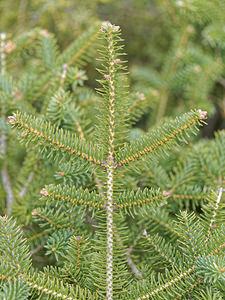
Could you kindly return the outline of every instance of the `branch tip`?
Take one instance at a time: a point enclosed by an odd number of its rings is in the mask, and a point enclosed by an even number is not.
[[[198,110],[199,114],[199,118],[201,119],[205,119],[207,114],[207,111],[203,111],[200,109]]]
[[[146,229],[144,229],[143,234],[145,236],[147,236],[147,232]]]
[[[38,215],[37,214],[37,210],[35,208],[32,212],[32,216]]]
[[[119,31],[120,27],[121,26],[116,26],[111,24],[109,21],[105,21],[104,23],[103,21],[101,28],[99,29],[103,32],[107,32],[112,31],[114,32]]]
[[[12,125],[16,123],[14,116],[9,116],[8,119],[10,124],[12,124]]]
[[[45,197],[47,197],[49,195],[46,189],[42,189],[40,192],[40,194],[44,196]]]
[[[168,191],[164,190],[163,191],[163,195],[164,197],[168,197],[170,194]]]

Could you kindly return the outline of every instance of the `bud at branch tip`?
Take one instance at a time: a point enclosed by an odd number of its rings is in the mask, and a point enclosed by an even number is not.
[[[200,109],[198,110],[199,114],[199,118],[201,119],[205,119],[206,115],[207,115],[207,111],[203,111]]]
[[[9,116],[8,119],[10,124],[15,124],[16,122],[13,116]]]
[[[48,193],[46,189],[42,189],[40,192],[40,194],[44,196],[44,197],[48,196]]]

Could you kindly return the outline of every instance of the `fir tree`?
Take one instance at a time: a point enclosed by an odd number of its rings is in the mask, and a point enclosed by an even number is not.
[[[66,162],[73,167],[78,167],[85,173],[91,171],[97,182],[96,188],[85,189],[67,184],[55,185],[46,185],[41,191],[40,207],[33,210],[32,214],[47,238],[44,244],[47,254],[55,257],[58,266],[47,266],[41,272],[32,268],[28,241],[24,240],[21,233],[12,220],[7,217],[1,217],[0,236],[2,298],[8,297],[26,299],[30,296],[42,299],[57,298],[68,299],[185,299],[190,295],[195,299],[217,297],[222,299],[224,295],[224,227],[222,223],[223,213],[222,195],[223,189],[220,184],[212,186],[200,216],[192,212],[182,211],[176,220],[171,215],[170,197],[174,191],[170,185],[165,189],[166,180],[161,176],[152,177],[163,182],[160,187],[132,188],[132,176],[137,178],[149,163],[153,171],[157,170],[156,162],[189,138],[189,134],[196,133],[206,117],[206,111],[197,109],[161,124],[140,138],[130,142],[127,138],[127,133],[140,111],[134,110],[134,118],[130,112],[135,98],[129,96],[127,89],[127,73],[123,54],[119,27],[106,22],[101,25],[101,36],[104,40],[104,45],[100,52],[102,61],[100,72],[98,108],[99,114],[94,135],[87,138],[78,130],[78,135],[62,126],[60,115],[55,114],[55,119],[48,120],[38,118],[29,114],[18,112],[9,117],[9,123],[21,132],[20,139],[30,145],[34,145],[32,151],[39,151],[43,158],[53,159],[60,165]],[[223,153],[216,151],[211,155],[218,157],[218,162],[223,161]],[[48,111],[53,111],[57,103],[53,101]],[[220,140],[215,142],[219,149]],[[221,144],[224,137],[221,133]]]

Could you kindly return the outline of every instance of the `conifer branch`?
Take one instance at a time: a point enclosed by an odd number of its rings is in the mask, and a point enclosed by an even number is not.
[[[52,232],[53,230],[53,228],[50,228],[50,229],[40,232],[26,239],[29,241],[29,242],[42,237]]]
[[[24,238],[21,231],[12,220],[12,219],[5,216],[0,218],[0,236],[1,240],[0,247],[0,255],[2,258],[4,253],[4,258],[1,262],[9,262],[14,269],[15,274],[14,275],[16,278],[16,273],[19,274],[19,273],[27,271],[30,267],[31,262],[30,257],[30,250],[27,244],[27,242]]]
[[[216,255],[220,253],[220,251],[224,251],[225,243],[225,228],[223,224],[222,225],[219,229],[215,230],[213,235],[210,235],[209,239],[207,243],[208,249],[209,254],[206,256],[209,256]],[[208,221],[207,224],[208,226]]]
[[[53,186],[55,185],[49,185],[42,189],[40,193],[43,196],[47,199],[61,201],[70,202],[77,206],[82,205],[89,207],[93,207],[104,208],[105,206],[104,201],[101,196],[100,196],[94,191],[90,193],[89,193],[88,189],[83,190],[82,188],[77,189],[75,186],[69,187],[71,186],[66,185],[60,186],[62,185]]]
[[[51,220],[45,216],[42,215],[38,213],[36,209],[35,208],[32,212],[32,216],[35,216],[43,220],[51,225],[52,225],[57,228],[62,229],[64,228],[60,225]]]
[[[107,169],[107,202],[106,207],[107,221],[107,245],[106,256],[107,260],[106,273],[107,271],[106,277],[107,285],[106,290],[107,296],[107,300],[112,300],[113,298],[113,174],[114,169],[112,157],[111,155],[110,160],[110,164]],[[109,152],[109,155],[114,153]]]
[[[187,279],[194,270],[195,268],[195,266],[193,266],[182,272],[179,275],[175,277],[171,280],[162,285],[154,290],[151,291],[151,292],[144,295],[138,298],[137,300],[141,300],[148,299],[154,297],[155,297],[162,292],[176,285],[180,282],[182,282],[182,280]]]
[[[186,211],[182,211],[184,212],[181,212],[181,221],[183,226],[182,228],[182,232],[184,236],[186,244],[190,250],[190,251],[194,257],[197,257],[199,248],[200,247],[199,243],[197,243],[199,239],[198,240],[199,236],[201,238],[202,237],[202,233],[199,227],[199,223],[195,221],[195,216],[193,213],[189,215],[188,215]]]
[[[183,133],[189,130],[192,131],[197,131],[196,125],[200,125],[203,119],[205,119],[207,112],[199,110],[200,111],[195,111],[185,114],[181,117],[176,119],[175,121],[171,121],[163,126],[160,127],[160,129],[152,131],[152,132],[139,140],[118,150],[116,157],[117,165],[120,167],[141,158],[150,153],[151,155],[156,154],[161,151],[162,152],[176,144],[176,138],[180,139],[185,141]]]
[[[225,263],[225,257],[215,256],[205,257],[207,256],[201,256],[203,257],[199,257],[196,263],[196,272],[198,276],[204,276],[204,282],[207,283],[215,282],[215,286],[221,287],[223,292],[224,290],[224,283]]]
[[[131,207],[137,207],[148,206],[152,204],[155,204],[162,205],[162,202],[165,202],[166,197],[165,197],[164,193],[158,190],[150,189],[145,188],[142,192],[139,188],[136,192],[130,191],[126,191],[124,192],[119,194],[117,200],[119,202],[114,203],[115,207],[119,209],[125,209]],[[161,200],[163,201],[159,203],[160,199]]]
[[[173,226],[172,226],[168,223],[163,220],[162,219],[163,216],[161,211],[159,211],[158,214],[148,213],[148,217],[154,221],[155,223],[160,225],[161,227],[162,225],[163,230],[169,231],[173,236],[176,235],[176,236],[181,238],[182,237],[179,233],[179,232],[176,231]],[[162,214],[162,218],[161,216]]]
[[[94,145],[90,143],[85,143],[79,138],[72,134],[68,131],[63,131],[62,129],[58,129],[47,122],[39,120],[33,117],[18,112],[12,116],[8,117],[10,124],[16,126],[20,129],[23,130],[23,134],[28,137],[29,135],[29,141],[32,142],[38,141],[40,145],[42,145],[51,149],[56,152],[57,157],[57,152],[61,152],[68,153],[72,157],[78,157],[99,166],[105,167],[103,160],[102,152],[101,148]]]
[[[225,248],[225,242],[223,242],[217,247],[218,248],[214,250],[210,253],[208,253],[210,254],[206,256],[208,257],[209,256],[216,255],[221,251],[224,246]]]
[[[55,277],[50,278],[50,277],[41,272],[38,274],[26,274],[22,276],[25,281],[30,287],[38,292],[38,294],[44,294],[48,296],[49,297],[59,298],[67,300],[75,300],[89,299],[91,300],[98,299],[98,296],[93,293],[93,294],[86,289],[83,289],[77,285],[75,286],[71,284],[65,283],[62,282],[62,281]]]
[[[106,218],[107,226],[106,265],[106,300],[113,300],[113,195],[114,189],[113,185],[114,177],[114,170],[115,168],[114,163],[115,149],[114,151],[115,121],[115,95],[116,91],[115,86],[115,77],[117,60],[115,50],[115,34],[117,34],[119,30],[119,26],[115,26],[110,23],[106,22],[102,24],[101,30],[104,34],[106,40],[108,53],[108,74],[103,75],[109,83],[107,91],[108,96],[109,116],[109,124],[108,147],[108,151],[107,176],[107,180],[106,187],[107,185],[106,204]]]
[[[156,234],[157,235],[151,236],[149,235],[145,229],[143,233],[143,234],[151,245],[153,246],[155,251],[163,258],[167,261],[172,265],[175,265],[178,255],[175,250],[171,245],[167,244],[163,238]]]
[[[191,291],[192,291],[200,284],[200,280],[198,278],[195,283],[192,284],[189,288],[185,290],[183,294],[180,295],[175,298],[174,299],[174,300],[178,300],[183,298],[185,294],[186,295],[189,295]]]
[[[81,188],[78,189],[74,186],[62,185],[53,186],[55,185],[50,185],[42,189],[40,193],[44,197],[55,200],[60,201],[70,202],[77,206],[82,205],[89,207],[95,207],[103,209],[107,208],[101,195],[99,195],[94,191],[90,193],[87,189],[85,191]],[[147,188],[142,191],[139,189],[136,193],[128,191],[118,194],[117,202],[113,201],[112,202],[113,209],[125,209],[135,207],[140,207],[145,206],[147,207],[152,204],[156,204],[160,205],[163,203],[159,201],[161,200],[165,202],[166,198],[164,194],[158,190],[148,189]]]

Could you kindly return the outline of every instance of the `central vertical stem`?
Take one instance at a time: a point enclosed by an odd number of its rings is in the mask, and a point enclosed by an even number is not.
[[[108,169],[107,172],[107,204],[106,208],[107,220],[107,249],[106,253],[107,253],[106,257],[107,263],[106,272],[107,290],[106,288],[107,295],[106,299],[108,300],[112,300],[113,298],[113,172],[114,168],[112,164]]]
[[[108,76],[109,84],[109,137],[108,154],[107,177],[107,198],[106,211],[107,217],[106,215],[107,223],[107,238],[106,261],[106,300],[113,300],[113,187],[114,165],[114,147],[115,125],[115,65],[114,67],[115,62],[114,51],[113,36],[112,31],[109,31],[107,37],[108,42],[109,60],[109,72]]]

